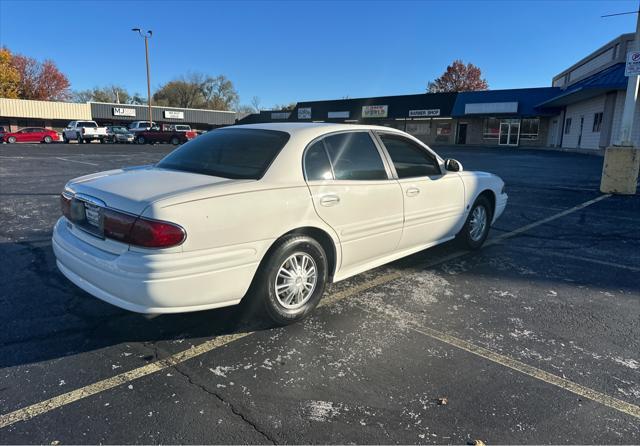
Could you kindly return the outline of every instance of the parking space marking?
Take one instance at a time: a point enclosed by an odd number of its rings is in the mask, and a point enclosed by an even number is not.
[[[82,161],[74,160],[66,158],[59,157],[55,157],[56,159],[65,161],[78,163],[90,165],[95,166],[99,166],[99,164]]]
[[[135,380],[176,365],[247,336],[253,332],[248,332],[220,336],[168,357],[143,366],[97,382],[52,398],[0,416],[0,429],[21,421],[25,421],[60,407]]]
[[[0,429],[21,421],[25,421],[66,405],[173,366],[208,352],[254,333],[253,331],[217,337],[169,357],[49,399],[0,416]],[[624,412],[640,418],[640,407],[630,404],[540,370],[539,379],[564,388],[578,394],[615,408],[620,407]],[[523,363],[512,363],[513,367],[506,365],[515,360],[442,333],[442,339],[450,339],[450,344],[457,347],[456,342],[464,349],[476,354],[486,352],[487,359],[495,358],[495,362],[530,375],[538,369]],[[319,306],[325,306],[372,288],[392,281],[402,276],[402,272],[397,271],[384,274],[369,281],[325,297]],[[487,242],[485,246],[493,245],[545,223],[570,214],[611,196],[603,195],[597,198],[497,237]],[[470,251],[459,251],[438,259],[418,265],[417,267],[430,267],[467,255]],[[434,334],[440,333],[434,330]]]
[[[605,199],[611,197],[611,194],[605,194],[598,197],[561,212],[555,214],[548,217],[521,227],[505,234],[500,235],[491,239],[485,243],[485,246],[490,246],[499,243],[507,238],[511,238],[520,234],[547,223],[585,208]]]
[[[385,311],[383,307],[380,311],[371,309],[361,305],[355,305],[360,309],[370,314],[383,313],[386,317],[400,322],[415,332],[449,345],[468,352],[485,359],[573,393],[601,404],[636,418],[640,419],[640,406],[629,403],[590,388],[524,363],[510,357],[485,348],[443,332],[421,325],[407,317],[398,318],[398,309],[394,307],[393,311]]]
[[[557,257],[588,262],[606,266],[629,270],[629,271],[640,272],[640,267],[636,267],[613,262],[605,261],[566,253],[558,252],[547,251],[543,249],[537,249],[526,247],[516,246],[512,246],[514,249],[526,251],[539,254],[542,252],[544,255]]]

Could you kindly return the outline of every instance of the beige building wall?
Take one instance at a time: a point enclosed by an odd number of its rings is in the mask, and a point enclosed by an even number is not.
[[[90,104],[86,103],[69,103],[12,99],[0,98],[0,118],[7,119],[15,118],[24,119],[45,119],[49,120],[53,118],[61,120],[91,120],[91,111]]]

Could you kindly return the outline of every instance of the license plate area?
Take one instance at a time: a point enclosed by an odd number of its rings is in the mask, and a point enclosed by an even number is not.
[[[104,206],[97,204],[94,200],[88,201],[81,198],[74,197],[71,202],[70,208],[71,220],[78,228],[95,236],[102,238],[104,238],[103,213]]]

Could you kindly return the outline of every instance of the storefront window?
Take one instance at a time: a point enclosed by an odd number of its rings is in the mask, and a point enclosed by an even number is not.
[[[436,126],[436,141],[443,141],[448,142],[451,134],[451,129],[452,127],[450,122],[442,123],[444,122],[438,122]]]
[[[408,122],[406,126],[406,131],[410,134],[416,136],[423,136],[430,135],[430,126],[429,122]]]
[[[497,118],[485,118],[484,122],[483,131],[483,139],[498,139],[500,130],[500,120]]]
[[[520,140],[537,140],[539,132],[539,118],[530,118],[528,119],[522,119],[521,123],[520,134]]]

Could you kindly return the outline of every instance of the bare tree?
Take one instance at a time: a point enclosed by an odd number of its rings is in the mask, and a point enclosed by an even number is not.
[[[258,113],[260,112],[261,106],[260,108],[261,103],[261,99],[257,96],[253,96],[251,101],[251,105],[253,106],[255,112]]]

